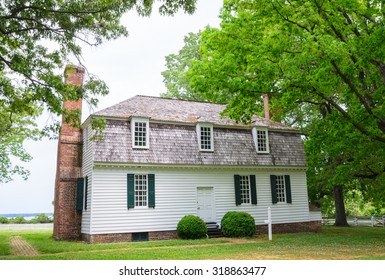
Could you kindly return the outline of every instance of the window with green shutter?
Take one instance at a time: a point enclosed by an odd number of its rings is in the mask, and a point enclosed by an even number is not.
[[[76,209],[77,211],[81,211],[83,210],[84,186],[84,178],[77,178],[77,184],[76,201]]]
[[[127,174],[127,205],[128,209],[137,207],[142,208],[146,207],[151,208],[155,208],[155,174]]]
[[[136,207],[135,206],[135,199],[134,194],[135,196],[134,185],[134,174],[127,174],[127,207],[128,209]]]
[[[255,175],[234,175],[234,179],[235,195],[236,205],[247,204],[251,204],[256,205],[257,203],[256,183],[256,179]]]
[[[285,175],[285,182],[286,198],[286,202],[288,203],[292,203],[291,185],[290,177],[289,175]]]
[[[277,195],[276,178],[276,176],[274,175],[270,175],[271,189],[272,203],[275,204],[278,202]]]
[[[271,175],[270,177],[271,183],[272,204],[281,203],[292,203],[290,175]]]
[[[88,176],[86,176],[85,179],[85,189],[84,198],[85,196],[84,201],[84,209],[87,210],[88,206]]]
[[[234,179],[235,195],[235,201],[236,205],[241,205],[241,199],[240,182],[240,175],[234,175]]]
[[[155,175],[153,174],[148,174],[148,207],[151,208],[155,208]]]
[[[257,199],[256,182],[256,176],[254,175],[250,175],[250,180],[251,196],[251,203],[254,205],[258,204],[257,203]]]

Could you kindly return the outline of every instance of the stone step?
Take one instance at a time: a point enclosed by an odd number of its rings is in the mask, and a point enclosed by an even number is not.
[[[223,237],[223,235],[220,229],[219,230],[219,225],[214,222],[209,222],[211,223],[206,223],[207,229],[208,229],[208,233],[207,234],[209,238],[212,238]]]

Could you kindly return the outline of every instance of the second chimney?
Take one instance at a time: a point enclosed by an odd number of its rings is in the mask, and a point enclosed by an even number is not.
[[[264,112],[264,116],[265,118],[270,120],[271,118],[271,113],[269,107],[269,98],[268,94],[264,94],[263,96]]]

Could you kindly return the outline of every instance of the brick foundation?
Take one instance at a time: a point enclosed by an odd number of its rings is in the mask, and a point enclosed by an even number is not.
[[[273,224],[273,233],[289,233],[312,232],[321,232],[321,221],[311,221],[309,222],[288,223],[284,224]],[[82,234],[82,239],[89,243],[107,243],[132,242],[132,233],[112,233],[110,234],[96,234],[92,235],[86,234]],[[177,231],[159,231],[157,232],[148,232],[149,241],[177,239]],[[268,232],[267,225],[256,225],[256,234],[267,234]]]
[[[158,232],[149,232],[149,240],[153,241],[160,240],[165,240],[176,239],[177,237],[177,232],[175,231],[162,231]]]
[[[277,224],[273,224],[272,226],[272,230],[273,234],[276,233],[290,233],[311,232],[321,232],[322,228],[321,227],[321,221],[310,221],[308,222],[299,222],[293,223]],[[267,234],[268,232],[268,226],[266,225],[257,225],[256,228],[256,233],[259,234]]]
[[[132,240],[132,233],[112,233],[110,234],[96,234],[92,235],[88,234],[82,234],[82,239],[85,241],[89,243],[112,243],[127,242],[131,242]],[[150,232],[148,233],[149,241],[166,240],[172,239],[176,239],[177,237],[177,232],[175,231],[161,231],[157,232]]]

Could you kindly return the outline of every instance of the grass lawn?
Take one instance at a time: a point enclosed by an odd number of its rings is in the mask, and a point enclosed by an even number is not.
[[[342,228],[337,228],[330,226],[325,226],[322,233],[280,234],[273,234],[273,241],[269,242],[266,235],[262,235],[248,239],[229,239],[177,240],[149,242],[106,244],[85,244],[81,242],[54,241],[51,237],[52,233],[48,231],[0,231],[0,259],[47,259],[54,260],[58,259],[71,260],[171,260],[195,260],[209,259],[213,260],[224,259],[250,260],[257,259],[270,260],[313,259],[318,260],[385,259],[385,228],[358,227]],[[20,236],[38,250],[39,256],[29,257],[12,256],[9,241],[11,236]]]
[[[9,241],[10,235],[8,234],[4,234],[6,235],[1,234],[1,231],[0,233],[0,259],[1,257],[1,256],[5,256],[10,254],[10,248],[9,244],[10,240]]]

